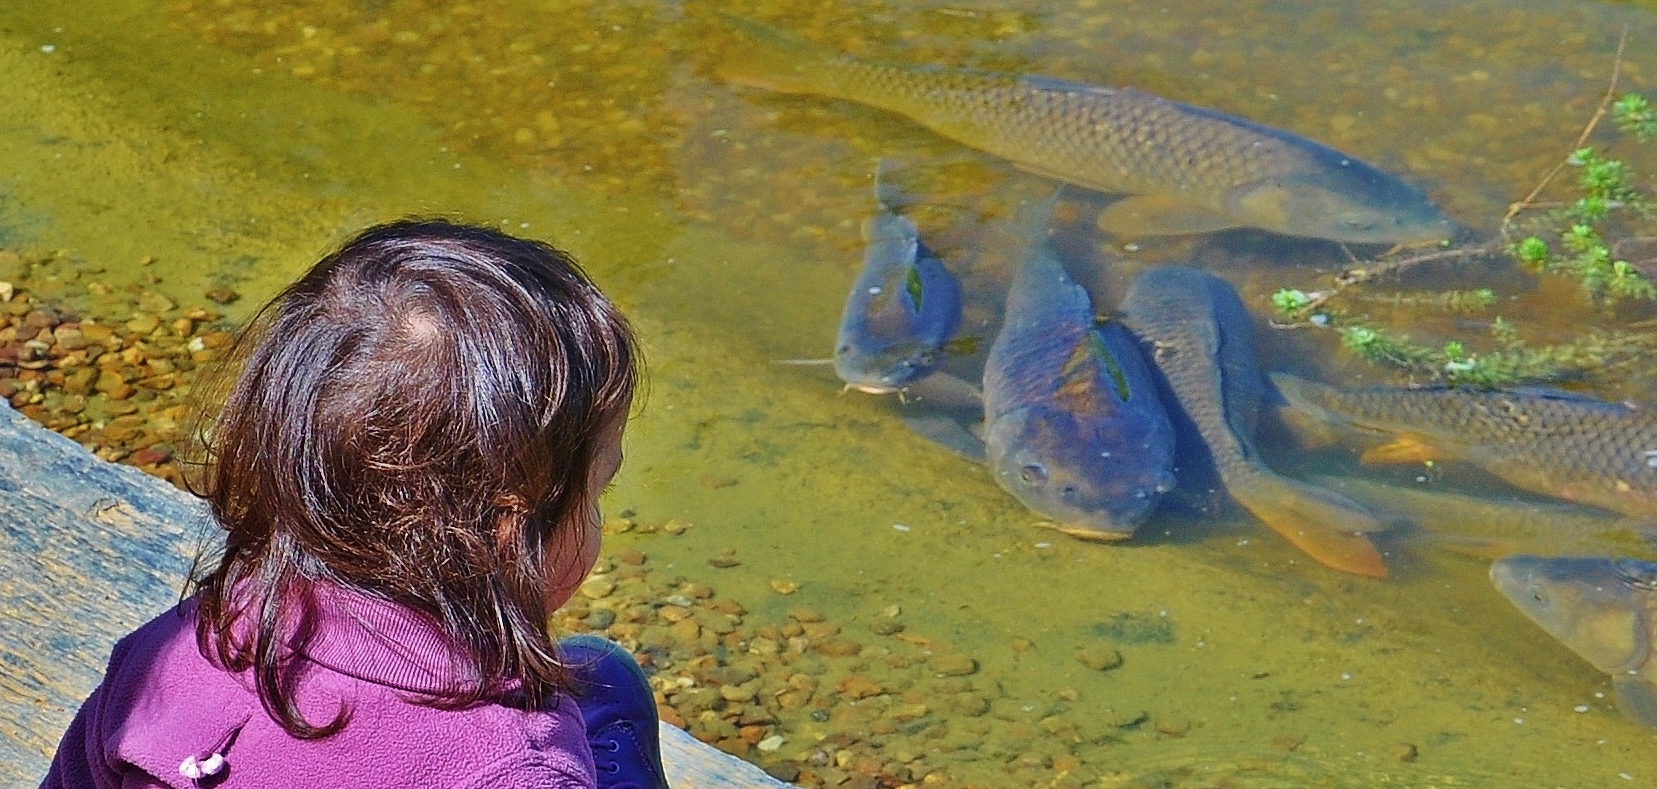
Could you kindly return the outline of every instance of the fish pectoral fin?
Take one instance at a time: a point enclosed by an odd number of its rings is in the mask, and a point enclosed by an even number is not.
[[[1613,675],[1612,682],[1618,706],[1624,714],[1648,727],[1657,728],[1657,689],[1648,678],[1638,675]]]
[[[909,385],[905,390],[905,399],[909,402],[940,408],[983,410],[983,394],[981,388],[966,380],[945,372],[935,372],[930,375]]]
[[[1401,435],[1386,443],[1366,450],[1360,455],[1360,462],[1364,464],[1392,464],[1422,462],[1442,459],[1447,455],[1421,437],[1409,435]]]
[[[1217,231],[1242,226],[1238,220],[1169,195],[1133,195],[1118,200],[1101,211],[1097,219],[1098,228],[1114,235],[1133,237],[1138,236],[1156,236],[1185,235]]]
[[[955,420],[939,415],[902,416],[903,423],[918,435],[961,457],[979,463],[987,463],[985,447],[983,441],[973,434],[971,430]]]
[[[1228,484],[1231,494],[1247,509],[1267,526],[1318,562],[1337,570],[1374,578],[1385,578],[1388,573],[1384,560],[1366,534],[1384,529],[1385,525],[1363,508],[1336,493],[1267,472],[1239,484]]]

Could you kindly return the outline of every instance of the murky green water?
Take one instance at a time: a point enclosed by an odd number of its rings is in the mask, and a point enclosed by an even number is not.
[[[908,434],[880,399],[842,393],[827,367],[778,366],[774,360],[827,356],[845,289],[855,270],[875,157],[893,156],[926,205],[913,214],[946,258],[975,273],[979,320],[991,319],[998,262],[981,251],[1007,217],[998,190],[1012,171],[887,114],[842,103],[733,90],[709,76],[721,31],[687,7],[668,2],[229,0],[14,1],[0,5],[0,247],[63,251],[83,268],[63,276],[62,298],[84,298],[81,282],[142,283],[190,304],[220,286],[245,294],[231,309],[241,316],[335,243],[367,223],[410,213],[450,213],[553,241],[577,254],[632,314],[648,344],[652,382],[609,510],[697,524],[679,537],[614,537],[763,616],[806,605],[859,632],[897,606],[908,631],[975,658],[993,709],[920,746],[941,777],[982,786],[1617,786],[1657,781],[1657,737],[1615,712],[1603,677],[1526,622],[1489,588],[1483,563],[1410,542],[1394,546],[1392,580],[1369,582],[1319,568],[1241,515],[1217,522],[1153,521],[1132,544],[1101,547],[1045,532],[981,470]],[[1651,93],[1657,84],[1657,10],[1576,2],[1201,2],[1137,4],[1081,2],[850,4],[787,2],[727,7],[866,57],[1041,73],[1109,85],[1128,85],[1301,132],[1407,176],[1461,221],[1485,231],[1564,153],[1603,93],[1620,28],[1631,31],[1622,86]],[[1347,261],[1337,247],[1242,240],[1256,254],[1216,258],[1256,309],[1276,287],[1310,284]],[[1441,280],[1492,282],[1514,299],[1509,315],[1539,336],[1641,316],[1592,314],[1574,290],[1484,270]],[[1268,355],[1339,380],[1377,379],[1374,370],[1335,356],[1332,336],[1271,331]],[[1154,244],[1096,274],[1097,290],[1114,294],[1136,268],[1189,254],[1186,242]],[[1123,666],[1099,673],[1076,661],[1077,648],[1105,641],[1121,650]],[[789,721],[784,756],[827,730],[827,723]],[[1657,173],[1657,153],[1613,147],[1638,173]],[[1635,374],[1606,391],[1653,403]],[[1122,623],[1154,623],[1155,638],[1122,633]],[[778,595],[772,581],[798,583],[796,594]],[[1452,467],[1442,484],[1477,479]]]

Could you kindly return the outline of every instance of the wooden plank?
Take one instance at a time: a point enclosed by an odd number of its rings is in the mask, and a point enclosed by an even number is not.
[[[201,541],[215,534],[202,504],[163,481],[129,467],[103,462],[75,443],[32,422],[0,401],[0,632],[0,786],[32,786],[43,776],[59,738],[83,700],[100,679],[114,641],[178,602],[184,577]],[[669,780],[677,789],[775,789],[786,786],[754,767],[692,738],[682,730],[662,724],[662,749]]]

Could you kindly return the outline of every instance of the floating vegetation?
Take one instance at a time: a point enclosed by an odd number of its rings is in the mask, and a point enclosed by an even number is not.
[[[1335,277],[1332,286],[1315,290],[1284,288],[1270,297],[1280,326],[1303,326],[1338,331],[1342,347],[1357,356],[1409,376],[1453,384],[1490,387],[1586,378],[1622,368],[1657,349],[1657,328],[1639,323],[1613,332],[1596,332],[1562,342],[1533,346],[1521,338],[1519,329],[1497,314],[1488,324],[1486,336],[1452,339],[1440,344],[1418,342],[1359,311],[1360,307],[1398,307],[1460,315],[1490,313],[1502,301],[1497,291],[1487,287],[1457,290],[1369,293],[1357,287],[1431,263],[1465,263],[1480,259],[1504,261],[1545,277],[1561,277],[1579,283],[1589,304],[1606,313],[1629,301],[1657,301],[1657,287],[1649,277],[1657,272],[1650,227],[1657,222],[1652,196],[1638,188],[1630,167],[1587,141],[1606,117],[1619,132],[1642,144],[1657,140],[1657,111],[1644,95],[1617,93],[1627,33],[1619,44],[1608,90],[1568,153],[1524,198],[1510,205],[1496,238],[1481,243],[1447,246],[1423,252],[1395,250],[1382,258],[1350,266]],[[1566,200],[1544,201],[1539,198],[1566,171],[1575,172],[1574,193]]]

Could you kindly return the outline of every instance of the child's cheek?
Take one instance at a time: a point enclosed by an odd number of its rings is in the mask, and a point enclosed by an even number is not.
[[[561,607],[571,599],[596,563],[601,544],[601,516],[595,504],[591,509],[580,528],[578,541],[572,534],[562,544],[549,547],[548,568],[549,583],[546,593],[545,604],[549,613]]]

